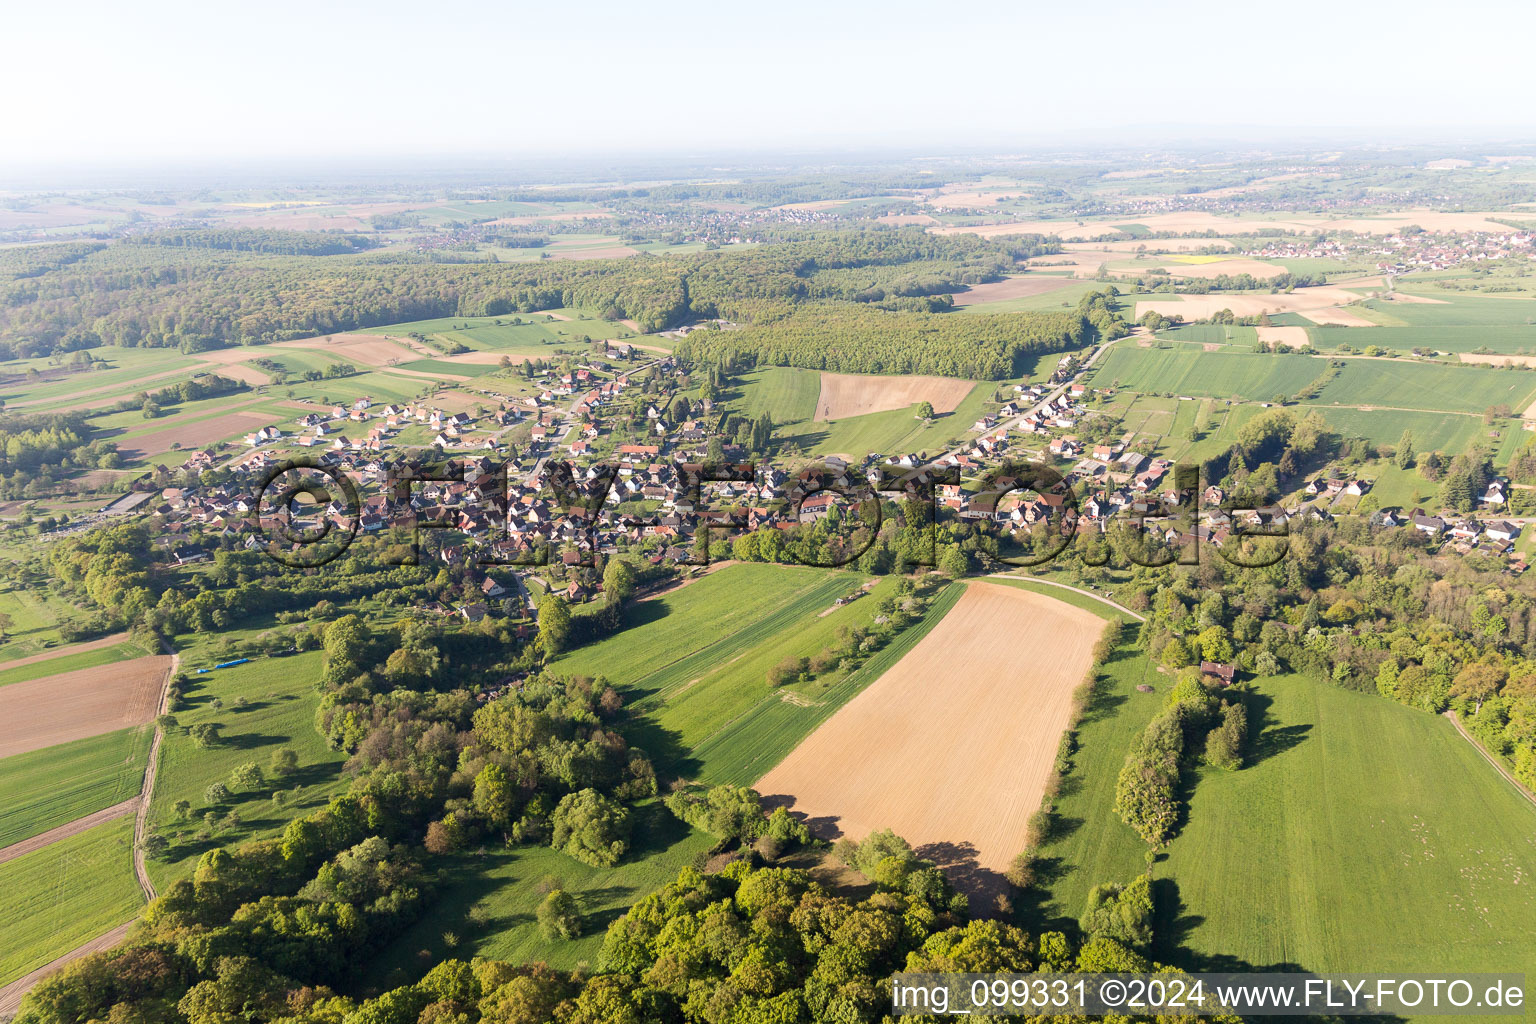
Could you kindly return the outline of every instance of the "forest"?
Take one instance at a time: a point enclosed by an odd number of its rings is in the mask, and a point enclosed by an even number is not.
[[[572,306],[593,309],[609,320],[629,318],[652,332],[696,318],[722,317],[751,323],[782,319],[809,305],[816,315],[865,310],[882,301],[926,310],[940,291],[991,278],[1044,245],[1039,239],[1003,241],[931,236],[911,229],[773,233],[773,240],[749,252],[711,252],[671,257],[511,264],[427,262],[407,254],[307,257],[278,252],[334,244],[342,235],[275,241],[266,237],[288,233],[257,231],[245,246],[245,232],[170,233],[163,244],[120,243],[56,265],[19,262],[29,272],[0,285],[0,355],[10,358],[44,355],[102,345],[176,347],[186,351],[270,342],[444,316],[498,315]],[[908,334],[923,333],[934,321],[909,320]],[[868,335],[855,335],[850,345],[872,344]]]

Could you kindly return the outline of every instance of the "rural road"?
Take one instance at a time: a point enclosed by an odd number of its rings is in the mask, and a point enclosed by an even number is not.
[[[1113,608],[1140,622],[1145,621],[1145,617],[1108,598],[1096,594],[1091,591],[1060,582],[1004,572],[989,574],[989,578],[998,578],[1019,580],[1068,590],[1090,598]]]
[[[136,875],[147,902],[155,899],[156,893],[147,873],[143,844],[147,833],[147,817],[157,774],[158,756],[164,733],[157,724],[150,750],[141,793],[139,797],[134,832],[133,864]],[[169,643],[163,641],[162,645],[171,657],[162,688],[156,716],[166,714],[169,687],[179,668],[179,654],[172,650]]]
[[[47,846],[53,843],[80,833],[92,827],[132,813],[141,801],[137,796],[116,804],[0,849],[0,864]]]
[[[1454,711],[1448,710],[1442,714],[1452,722],[1458,733],[1474,747],[1484,759],[1490,763],[1515,789],[1519,794],[1532,804],[1536,804],[1536,796],[1528,790],[1492,755],[1465,729]]]

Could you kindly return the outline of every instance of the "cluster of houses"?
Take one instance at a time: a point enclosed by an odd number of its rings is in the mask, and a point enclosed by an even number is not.
[[[1360,235],[1332,235],[1318,239],[1302,237],[1272,240],[1241,254],[1252,258],[1281,259],[1289,258],[1328,259],[1350,262],[1373,258],[1377,272],[1394,275],[1418,271],[1446,270],[1465,264],[1515,257],[1536,256],[1536,232],[1510,229],[1496,232],[1433,232],[1401,233],[1382,236]]]

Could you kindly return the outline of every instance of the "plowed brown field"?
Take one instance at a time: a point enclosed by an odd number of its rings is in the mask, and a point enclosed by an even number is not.
[[[1089,612],[1035,593],[997,584],[972,582],[959,602],[910,653],[831,718],[755,785],[766,801],[805,816],[818,835],[859,837],[890,827],[926,856],[971,870],[970,879],[983,887],[1022,847],[1026,820],[1040,805],[1062,733],[1070,718],[1071,693],[1084,680],[1105,621]]]
[[[814,419],[823,422],[871,413],[905,408],[926,400],[932,404],[936,413],[952,412],[975,385],[971,381],[937,376],[880,376],[825,373],[821,375],[820,392]]]
[[[163,681],[173,659],[167,656],[151,656],[54,675],[0,687],[0,719],[6,727],[0,733],[0,758],[149,722],[156,716]]]

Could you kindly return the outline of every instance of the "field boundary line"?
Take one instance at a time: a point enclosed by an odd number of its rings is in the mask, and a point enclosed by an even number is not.
[[[8,984],[0,988],[0,1019],[9,1019],[17,1012],[23,998],[36,984],[74,960],[86,955],[113,947],[124,939],[135,922],[129,921],[102,935],[98,936]]]
[[[1511,774],[1500,761],[1486,749],[1482,743],[1465,729],[1456,713],[1452,710],[1443,711],[1443,716],[1449,719],[1459,734],[1472,745],[1487,762],[1492,765],[1501,776],[1513,786],[1521,797],[1536,806],[1536,796]]]
[[[1110,599],[1078,587],[1056,581],[1034,577],[1022,576],[1005,572],[988,574],[988,578],[997,578],[1017,580],[1065,589],[1082,595],[1109,606],[1129,616],[1140,623],[1146,621],[1145,617]]]
[[[141,797],[135,796],[119,803],[91,813],[38,834],[18,841],[0,849],[0,864],[46,847],[56,842],[83,832],[95,826],[127,815],[135,810]]]
[[[119,632],[93,640],[71,645],[66,645],[36,654],[8,661],[0,661],[0,672],[10,670],[105,648],[129,641],[129,633]]]

